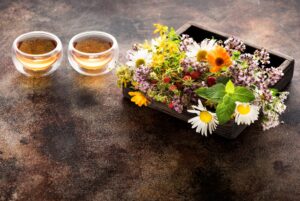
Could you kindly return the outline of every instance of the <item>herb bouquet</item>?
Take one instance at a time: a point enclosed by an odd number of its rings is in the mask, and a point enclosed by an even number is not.
[[[269,54],[265,49],[257,50],[252,54],[244,52],[246,48],[243,42],[233,36],[224,41],[218,41],[212,38],[208,38],[198,43],[188,35],[178,35],[174,29],[156,23],[154,32],[158,37],[140,44],[135,44],[132,49],[128,51],[126,64],[119,66],[116,71],[119,86],[133,88],[129,93],[131,100],[139,106],[146,106],[153,101],[160,102],[179,113],[185,111],[194,114],[188,121],[197,132],[203,135],[211,134],[218,126],[234,120],[238,125],[242,124],[249,125],[258,119],[261,110],[262,115],[261,122],[264,130],[277,126],[280,122],[279,117],[286,109],[284,102],[289,92],[280,92],[271,87],[284,75],[281,69],[271,67]]]

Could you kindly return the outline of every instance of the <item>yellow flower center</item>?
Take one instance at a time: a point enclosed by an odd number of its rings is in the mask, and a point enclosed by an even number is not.
[[[136,67],[140,67],[138,66],[143,65],[145,64],[145,60],[141,58],[139,59],[137,59],[136,62]]]
[[[206,60],[207,55],[207,51],[205,50],[199,50],[197,54],[197,61],[199,62],[205,60]]]
[[[200,120],[205,123],[208,123],[212,121],[213,116],[207,111],[201,111],[199,115]]]
[[[237,106],[237,110],[240,114],[245,115],[249,113],[250,112],[250,108],[249,104],[245,105],[241,104]]]
[[[219,57],[215,59],[217,60],[215,62],[217,66],[222,66],[224,63],[224,59]]]

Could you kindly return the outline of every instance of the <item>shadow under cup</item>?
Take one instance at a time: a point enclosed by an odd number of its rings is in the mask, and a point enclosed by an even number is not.
[[[72,38],[69,43],[68,50],[68,59],[70,63],[74,70],[83,75],[92,76],[96,76],[105,74],[111,71],[115,66],[118,59],[119,51],[118,45],[116,39],[111,35],[107,33],[98,31],[89,31],[87,32],[79,33]],[[90,52],[82,50],[77,49],[76,46],[79,42],[91,40],[90,39],[98,40],[106,43],[111,45],[108,48],[101,51],[94,52]],[[93,44],[86,44],[87,49]]]
[[[34,32],[29,32],[21,35],[15,39],[13,43],[12,52],[12,59],[15,66],[18,71],[24,75],[31,77],[41,77],[46,76],[54,72],[58,68],[61,63],[63,54],[62,49],[62,44],[60,40],[57,36],[53,34],[48,32],[38,31],[32,31]],[[39,53],[26,52],[23,50],[21,50],[21,44],[25,42],[29,51],[35,48],[39,48],[40,44],[34,44],[33,40],[42,40],[51,41],[53,44],[53,48],[47,52]],[[31,45],[35,45],[35,47],[29,46]]]

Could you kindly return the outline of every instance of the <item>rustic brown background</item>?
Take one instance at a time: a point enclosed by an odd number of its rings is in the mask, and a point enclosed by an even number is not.
[[[227,0],[159,1],[100,1],[68,0],[52,1],[42,0],[32,1],[26,0],[22,1],[0,0],[0,113],[0,200],[39,200],[43,201],[66,200],[86,201],[129,200],[145,201],[162,200],[185,201],[230,200],[300,200],[300,136],[300,78],[298,61],[300,57],[300,1]],[[65,57],[60,69],[51,77],[47,79],[30,80],[22,76],[15,70],[10,57],[10,48],[15,37],[22,33],[35,30],[43,30],[53,32],[60,37],[65,48],[71,36],[86,30],[102,30],[115,35],[120,45],[122,62],[126,51],[132,43],[152,36],[152,24],[158,22],[177,28],[190,19],[206,26],[236,35],[245,40],[288,54],[296,59],[295,74],[289,89],[291,95],[287,103],[288,109],[282,118],[286,123],[264,133],[257,123],[247,129],[238,139],[231,141],[215,136],[206,138],[198,135],[185,123],[147,108],[139,108],[127,101],[122,99],[121,90],[117,88],[113,73],[105,77],[94,78],[81,76],[72,70]]]

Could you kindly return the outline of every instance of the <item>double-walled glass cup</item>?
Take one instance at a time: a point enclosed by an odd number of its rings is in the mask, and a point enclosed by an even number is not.
[[[21,35],[16,38],[13,43],[12,50],[12,59],[15,66],[18,71],[23,74],[30,77],[41,77],[46,76],[54,72],[58,68],[61,63],[63,54],[62,49],[62,44],[59,38],[55,35],[51,33],[42,31],[32,31],[34,32],[29,32]],[[54,42],[53,43],[54,48],[48,52],[40,54],[35,54],[27,53],[21,50],[20,46],[24,41],[33,40],[41,40],[44,39]]]
[[[81,74],[89,76],[96,76],[105,74],[111,71],[115,66],[118,59],[119,51],[118,43],[115,38],[111,35],[107,33],[98,31],[89,31],[87,32],[79,33],[72,38],[69,43],[68,50],[68,59],[70,63],[74,70]],[[75,45],[79,42],[91,38],[95,38],[108,43],[111,44],[110,48],[103,51],[97,52],[93,52],[93,53],[81,51],[75,48]]]

